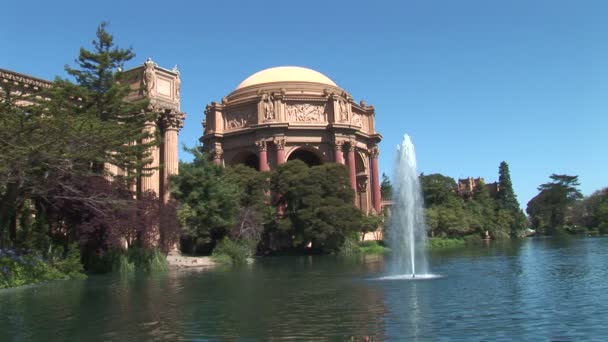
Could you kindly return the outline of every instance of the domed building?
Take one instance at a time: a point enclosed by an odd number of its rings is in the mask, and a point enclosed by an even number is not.
[[[330,162],[346,164],[349,169],[351,186],[355,190],[357,207],[366,212],[380,212],[381,204],[378,165],[378,144],[382,138],[375,128],[375,108],[363,102],[355,103],[350,94],[325,75],[313,70],[300,67],[286,66],[266,69],[249,76],[219,103],[212,102],[205,108],[204,133],[200,140],[217,165],[232,165],[241,163],[263,171],[268,171],[289,160],[299,159],[312,166]]]

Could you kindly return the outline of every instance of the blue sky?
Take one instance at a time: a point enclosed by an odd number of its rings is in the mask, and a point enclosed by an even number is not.
[[[198,1],[112,1],[94,2],[82,1],[5,1],[0,12],[0,67],[48,79],[65,75],[63,65],[72,64],[81,46],[89,48],[98,24],[105,19],[119,46],[132,46],[137,56],[129,67],[142,63],[148,56],[169,69],[178,64],[182,77],[182,110],[189,114],[179,141],[191,146],[196,143],[202,131],[203,108],[211,101],[218,101],[249,75],[265,68],[283,65],[305,66],[323,72],[359,100],[364,99],[376,108],[377,129],[384,137],[381,147],[380,170],[391,175],[395,149],[404,133],[411,134],[417,149],[419,172],[440,173],[456,178],[480,175],[490,182],[497,179],[498,165],[503,159],[509,163],[515,190],[523,207],[537,193],[536,186],[547,181],[551,173],[578,174],[585,194],[606,186],[608,104],[608,1],[461,0],[457,1]]]

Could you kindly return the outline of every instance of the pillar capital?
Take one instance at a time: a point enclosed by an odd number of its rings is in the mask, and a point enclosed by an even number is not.
[[[264,140],[259,140],[255,142],[256,147],[257,145],[258,151],[267,151],[267,142]]]
[[[164,113],[160,116],[160,121],[162,125],[165,130],[179,130],[183,127],[184,121],[186,116],[185,113],[174,111],[168,111]]]
[[[284,150],[286,141],[286,139],[281,137],[282,138],[274,138],[274,140],[273,141],[275,145],[277,150]]]
[[[375,145],[370,148],[370,154],[371,158],[378,158],[379,156],[379,149],[377,145]]]

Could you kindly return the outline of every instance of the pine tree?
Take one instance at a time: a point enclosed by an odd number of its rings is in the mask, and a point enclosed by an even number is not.
[[[105,162],[118,166],[129,176],[136,177],[150,170],[145,165],[149,164],[151,147],[156,146],[158,139],[143,128],[145,123],[156,119],[155,114],[145,110],[148,104],[147,100],[125,101],[131,91],[129,86],[125,81],[124,64],[135,56],[131,48],[123,49],[116,46],[112,35],[106,31],[107,23],[101,23],[97,30],[92,51],[82,48],[76,61],[77,67],[73,68],[66,65],[66,72],[75,78],[77,86],[63,80],[56,81],[55,92],[61,92],[63,97],[69,92],[71,99],[78,98],[78,104],[75,115],[88,122],[88,126],[97,130],[91,145],[95,147],[89,155],[93,173],[101,173]]]
[[[509,166],[505,161],[501,161],[499,168],[499,190],[497,194],[497,198],[501,207],[501,208],[513,211],[513,212],[520,211],[520,206],[517,199],[513,189],[510,175]]]

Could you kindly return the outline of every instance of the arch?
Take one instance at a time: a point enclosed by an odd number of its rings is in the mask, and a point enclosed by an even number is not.
[[[323,161],[318,150],[314,148],[299,147],[295,149],[291,152],[287,158],[287,161],[296,160],[300,160],[306,163],[310,167],[320,165],[324,162]]]
[[[235,156],[234,156],[230,162],[230,165],[242,164],[249,167],[253,168],[259,171],[259,158],[257,154],[247,150],[246,150],[238,152]]]

